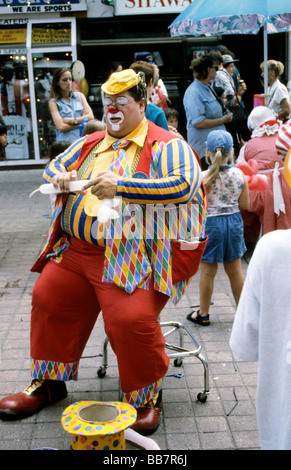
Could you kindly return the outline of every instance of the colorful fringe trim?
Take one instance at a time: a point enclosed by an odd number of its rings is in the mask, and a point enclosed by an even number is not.
[[[39,360],[31,359],[31,377],[35,379],[55,380],[66,381],[73,380],[77,380],[78,376],[78,368],[79,362],[65,363],[58,362],[52,361]]]
[[[135,408],[139,408],[140,406],[144,405],[150,401],[160,390],[162,385],[163,378],[160,379],[149,386],[132,392],[122,392],[122,401],[127,403],[131,405]]]

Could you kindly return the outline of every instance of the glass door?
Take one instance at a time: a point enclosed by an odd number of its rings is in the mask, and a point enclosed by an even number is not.
[[[30,90],[31,98],[35,104],[32,120],[34,142],[34,146],[36,150],[37,159],[43,159],[47,160],[51,144],[55,141],[56,130],[52,120],[48,104],[50,97],[50,91],[52,79],[54,74],[57,69],[65,67],[69,68],[76,59],[76,25],[75,18],[69,19],[45,20],[31,21],[28,26],[28,35],[29,72]]]
[[[55,141],[56,132],[54,124],[52,120],[48,104],[50,97],[50,91],[52,79],[55,71],[59,68],[70,67],[72,63],[72,52],[42,52],[32,53],[33,74],[36,108],[38,141],[40,158],[47,158],[51,144]]]

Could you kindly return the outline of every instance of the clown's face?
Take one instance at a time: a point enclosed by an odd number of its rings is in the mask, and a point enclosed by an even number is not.
[[[133,131],[141,122],[145,115],[145,103],[144,99],[138,102],[134,101],[133,97],[128,92],[124,92],[116,95],[112,95],[104,94],[104,110],[108,133],[112,136],[119,138],[124,137]]]

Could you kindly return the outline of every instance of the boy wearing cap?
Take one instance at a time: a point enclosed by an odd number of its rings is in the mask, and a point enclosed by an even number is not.
[[[161,389],[163,379],[167,371],[169,360],[165,352],[165,342],[158,320],[158,316],[170,297],[176,304],[188,286],[189,278],[174,279],[171,233],[166,219],[164,234],[157,233],[157,220],[147,214],[147,204],[167,206],[184,204],[188,211],[198,202],[206,210],[206,196],[203,188],[201,171],[195,154],[185,141],[156,126],[145,118],[146,102],[146,90],[142,75],[130,70],[113,73],[103,87],[106,130],[83,137],[48,165],[44,173],[44,180],[60,186],[63,193],[57,197],[52,226],[40,257],[31,270],[41,272],[33,290],[31,326],[31,369],[33,381],[25,391],[0,400],[0,416],[18,418],[34,413],[43,407],[66,396],[65,380],[77,380],[79,360],[101,309],[106,333],[117,357],[123,400],[137,408],[137,421],[133,427],[141,432],[152,432],[158,427],[161,405]],[[122,198],[119,218],[106,225],[99,223],[97,216],[103,199],[112,199],[116,196]],[[90,180],[81,193],[69,193],[69,182],[76,179]],[[192,220],[187,218],[187,228],[191,235],[195,232]]]
[[[167,90],[163,81],[159,76],[158,81],[155,87],[152,98],[152,102],[163,109],[164,109],[172,102],[170,102]],[[155,63],[154,58],[152,53],[146,51],[135,53],[134,58],[134,62],[142,61],[154,65],[159,75],[159,68],[157,64]],[[161,64],[162,66],[161,57],[160,59]]]
[[[169,129],[165,113],[161,108],[150,102],[150,98],[151,98],[155,88],[157,86],[159,77],[158,74],[158,70],[156,66],[150,63],[141,60],[133,63],[130,67],[132,69],[137,73],[140,72],[144,72],[147,91],[147,101],[146,118],[157,125],[169,131]]]

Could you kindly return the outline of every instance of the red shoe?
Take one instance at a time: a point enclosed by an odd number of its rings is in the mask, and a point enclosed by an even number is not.
[[[141,434],[147,435],[155,432],[159,425],[159,418],[162,406],[162,391],[160,391],[158,397],[157,401],[155,405],[153,405],[152,400],[143,407],[139,407],[137,410],[137,418],[135,423],[130,427]]]
[[[27,417],[37,412],[44,407],[66,397],[67,395],[66,383],[62,381],[46,380],[42,380],[34,379],[28,387],[22,392],[8,396],[0,400],[0,417],[4,420],[14,420]]]

